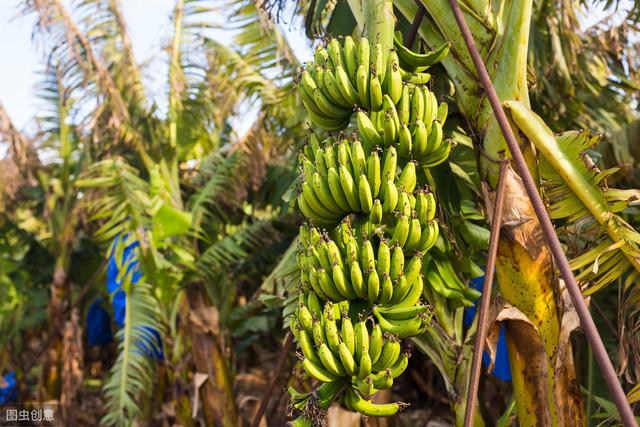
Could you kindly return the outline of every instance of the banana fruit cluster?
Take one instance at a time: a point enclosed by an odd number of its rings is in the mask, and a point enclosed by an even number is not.
[[[415,317],[426,310],[423,306],[414,313],[414,318],[409,322],[396,322],[396,320],[406,320],[393,315],[389,317],[384,314],[396,307],[408,312],[419,304],[424,284],[421,273],[423,253],[419,251],[410,257],[398,242],[388,241],[383,234],[370,234],[362,229],[360,237],[356,237],[357,233],[348,223],[343,223],[332,232],[335,238],[331,238],[327,233],[321,233],[317,228],[305,226],[301,227],[301,248],[298,254],[298,261],[301,271],[301,281],[303,293],[312,294],[326,301],[341,301],[360,300],[369,304],[366,307],[371,309],[369,314],[374,314],[384,331],[403,338],[420,334],[424,331],[423,324]],[[432,243],[437,236],[437,229],[431,236]]]
[[[385,332],[382,324],[360,316],[355,323],[351,320],[354,313],[347,300],[335,304],[329,301],[322,307],[319,299],[313,291],[306,296],[301,294],[299,306],[291,320],[291,328],[300,346],[303,367],[310,376],[324,383],[339,382],[358,393],[349,398],[345,394],[345,403],[349,408],[370,416],[387,416],[395,414],[402,405],[395,403],[381,406],[364,400],[379,390],[391,388],[395,379],[408,367],[409,352],[402,352],[398,336]],[[411,306],[375,307],[375,313],[380,318],[387,317],[408,330],[414,327],[409,324],[417,318],[425,329],[431,318],[426,314],[428,307],[424,305]]]
[[[318,408],[326,410],[333,401],[339,400],[350,409],[368,416],[391,416],[405,405],[400,402],[381,404],[369,400],[376,391],[391,388],[395,379],[408,367],[409,353],[402,350],[401,340],[423,333],[431,322],[431,307],[421,301],[425,284],[423,258],[438,239],[439,228],[435,218],[437,210],[436,199],[428,187],[425,169],[446,161],[452,145],[442,137],[448,110],[425,85],[430,79],[427,68],[447,56],[449,46],[445,45],[429,53],[419,54],[403,47],[399,40],[395,40],[395,49],[386,50],[365,38],[340,40],[334,39],[315,50],[313,62],[305,64],[298,83],[298,89],[313,130],[338,132],[320,139],[314,131],[299,156],[301,172],[297,204],[308,223],[301,226],[297,261],[301,271],[298,307],[290,318],[290,327],[298,343],[304,371],[322,384],[309,394],[291,390],[292,406],[303,412],[293,425],[312,425]]]

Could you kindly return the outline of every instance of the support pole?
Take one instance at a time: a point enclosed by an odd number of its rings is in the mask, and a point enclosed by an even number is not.
[[[471,427],[474,421],[477,403],[477,394],[479,383],[484,343],[486,339],[488,322],[489,306],[491,298],[497,251],[502,221],[503,208],[506,189],[506,174],[509,168],[509,161],[505,160],[501,164],[497,186],[495,206],[491,223],[491,229],[485,274],[482,289],[482,296],[479,305],[478,319],[474,347],[469,385],[467,392],[464,427]]]

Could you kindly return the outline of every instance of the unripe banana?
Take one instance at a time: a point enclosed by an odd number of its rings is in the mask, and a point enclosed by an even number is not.
[[[353,173],[353,176],[359,176],[367,173],[367,163],[365,153],[361,143],[359,140],[356,139],[351,141],[351,157]]]
[[[399,138],[398,149],[398,153],[400,157],[405,158],[410,158],[412,151],[412,139],[411,132],[407,125],[403,124],[399,131],[398,140]]]
[[[338,215],[343,211],[340,206],[336,203],[331,193],[327,180],[321,176],[318,172],[315,172],[312,177],[312,181],[314,193],[322,204],[324,206],[332,213]]]
[[[369,85],[370,103],[372,111],[381,111],[383,104],[383,94],[380,80],[379,79],[379,75],[373,72],[370,75]]]
[[[373,47],[371,54],[371,65],[372,73],[376,73],[379,77],[380,84],[384,81],[386,72],[386,56],[386,52],[384,52],[381,43],[376,43]]]
[[[340,184],[348,202],[350,207],[353,212],[360,212],[361,208],[357,190],[356,185],[350,173],[344,165],[340,165],[339,170]]]
[[[383,140],[385,147],[388,147],[395,143],[397,137],[398,129],[390,113],[385,113],[383,121]]]
[[[380,192],[384,194],[383,199],[383,203],[382,207],[384,212],[391,212],[395,210],[398,202],[399,196],[399,192],[397,188],[391,179],[387,179],[385,183],[382,187],[384,191]]]
[[[417,184],[416,165],[414,161],[407,162],[400,175],[398,179],[398,184],[402,187],[404,191],[409,193],[413,192]]]
[[[316,319],[313,320],[312,336],[316,347],[323,343],[326,343],[326,336],[324,328],[320,320]]]
[[[351,285],[355,293],[359,297],[357,298],[366,299],[367,295],[366,287],[364,281],[362,270],[358,261],[354,259],[350,264],[350,275]]]
[[[398,114],[402,125],[407,125],[410,123],[411,103],[411,95],[410,90],[408,85],[403,85],[402,91],[402,95],[399,103],[398,104]]]
[[[395,180],[396,175],[397,161],[397,153],[394,147],[392,146],[387,149],[384,160],[382,172],[382,179],[384,180],[388,179]]]
[[[360,350],[359,365],[357,375],[357,380],[362,380],[371,374],[372,370],[372,364],[370,356],[367,350],[361,348]]]
[[[346,373],[345,369],[340,362],[332,352],[327,345],[323,343],[318,348],[318,355],[327,371],[336,376],[344,376]],[[338,353],[338,351],[335,352]]]
[[[358,187],[358,191],[360,204],[362,212],[366,213],[370,213],[373,206],[373,199],[369,183],[365,174],[359,175]]]
[[[356,88],[358,92],[358,96],[361,104],[364,108],[370,108],[369,78],[369,67],[364,65],[360,65],[357,69],[356,74]]]
[[[335,71],[330,70],[326,70],[323,74],[325,86],[325,90],[324,93],[329,100],[335,104],[347,108],[353,107],[356,105],[350,102],[343,94],[340,88],[337,80],[335,75]]]
[[[315,364],[320,366],[322,363],[315,349],[314,348],[314,344],[312,339],[308,332],[303,329],[299,331],[299,335],[297,336],[297,340],[304,356]]]
[[[381,288],[379,296],[377,302],[381,304],[385,304],[389,303],[392,297],[393,293],[393,283],[390,277],[387,273],[382,273]]]
[[[391,252],[389,275],[392,280],[396,280],[398,278],[399,274],[403,272],[405,263],[404,253],[401,246],[395,246]]]
[[[355,85],[356,79],[356,72],[358,64],[357,61],[357,48],[355,42],[351,36],[346,36],[343,43],[343,49],[346,68],[349,78],[353,85]]]
[[[327,50],[331,63],[334,68],[340,66],[345,66],[345,60],[343,54],[342,47],[339,42],[336,38],[332,38],[329,42],[327,46]]]
[[[339,206],[343,212],[347,212],[351,211],[351,207],[345,194],[342,189],[342,187],[339,175],[335,168],[329,168],[327,176],[329,187],[330,192],[334,200]]]
[[[355,361],[352,354],[349,350],[344,342],[341,342],[339,348],[339,358],[341,362],[343,368],[346,373],[350,376],[356,375],[357,369]]]
[[[393,384],[393,378],[390,370],[388,368],[371,377],[374,388],[381,390],[390,389]]]
[[[380,279],[378,274],[375,268],[367,271],[368,276],[367,277],[367,284],[368,300],[372,302],[377,301],[380,291]]]
[[[372,364],[375,364],[378,360],[382,351],[383,343],[383,334],[380,325],[377,323],[373,323],[372,331],[369,337],[369,354]]]
[[[409,357],[409,353],[405,352],[400,356],[396,364],[391,367],[390,370],[391,377],[394,379],[398,377],[405,371],[408,366]]]
[[[428,148],[428,139],[429,133],[423,121],[419,119],[415,124],[413,132],[412,137],[413,144],[412,151],[414,158],[422,159],[426,156]]]
[[[319,381],[326,383],[330,383],[335,381],[340,377],[337,375],[335,375],[319,365],[314,363],[310,359],[306,358],[303,361],[303,367],[307,373],[309,375]]]
[[[394,415],[397,413],[401,406],[397,403],[378,404],[371,401],[368,401],[357,395],[353,390],[347,389],[345,401],[348,407],[366,416],[373,417],[386,417]]]
[[[319,66],[325,66],[328,60],[329,60],[329,56],[327,50],[322,46],[318,45],[314,53],[314,63]]]
[[[403,214],[400,214],[395,226],[391,240],[391,243],[397,244],[400,246],[404,246],[405,243],[408,236],[409,228],[409,217]]]
[[[411,100],[411,104],[410,123],[414,123],[418,120],[422,118],[424,113],[424,100],[423,95],[421,90],[415,89],[412,94]]]
[[[441,124],[437,121],[433,121],[432,125],[427,141],[427,146],[426,155],[428,156],[436,152],[440,147],[442,143],[443,133]]]
[[[377,151],[372,151],[369,155],[367,162],[367,178],[371,187],[372,196],[375,198],[378,197],[382,183],[381,176],[381,168],[380,159]]]
[[[369,334],[365,320],[359,320],[354,326],[355,344],[355,348],[354,355],[357,360],[361,360],[364,354],[369,352]],[[371,365],[370,357],[369,359],[369,364]],[[360,363],[362,364],[362,360]]]
[[[377,266],[378,272],[382,273],[389,274],[391,267],[391,250],[385,240],[381,240],[378,247],[377,260]]]
[[[354,107],[359,104],[359,99],[357,89],[353,87],[346,71],[341,66],[335,67],[335,79],[337,83],[338,88],[342,96],[349,104],[349,106]]]
[[[353,324],[347,310],[342,312],[341,325],[341,336],[343,343],[345,343],[351,355],[355,355],[355,333]]]
[[[395,305],[401,307],[410,307],[415,305],[419,300],[421,298],[424,284],[422,277],[419,274],[418,277],[411,287],[409,291],[406,295],[400,302]]]
[[[392,99],[394,104],[398,103],[402,95],[403,85],[399,62],[397,54],[395,51],[391,51],[387,60],[389,65],[387,69],[387,74],[386,78],[388,82],[388,86],[387,90]]]
[[[374,125],[367,114],[361,110],[356,113],[356,120],[358,128],[360,135],[367,146],[368,151],[374,150],[376,146],[381,146],[383,141],[381,135],[377,131]]]
[[[382,205],[379,199],[375,199],[369,217],[370,222],[375,225],[380,224],[381,224],[383,216],[383,210]]]
[[[343,298],[336,287],[328,271],[321,267],[318,271],[319,283],[322,290],[331,300],[338,301],[342,300]]]
[[[386,338],[383,346],[381,352],[380,356],[377,361],[373,365],[373,371],[381,371],[386,369],[395,364],[400,354],[401,349],[399,341],[395,337],[391,336],[385,334]],[[374,314],[378,313],[377,308],[378,307],[374,307]],[[381,327],[384,331],[384,327],[381,323]],[[379,315],[376,317],[380,317]]]
[[[420,335],[424,330],[422,323],[421,318],[417,317],[405,320],[391,320],[387,319],[374,307],[374,314],[378,321],[382,330],[387,333],[393,334],[401,338],[405,338]],[[374,363],[374,370],[376,370],[377,365]],[[395,363],[394,359],[393,363]]]
[[[424,252],[428,250],[436,243],[439,231],[438,223],[434,220],[430,220],[422,230],[422,236],[417,248],[419,251]]]
[[[332,275],[333,281],[340,294],[346,299],[355,299],[356,295],[350,283],[344,270],[341,266],[336,263],[332,268]]]
[[[335,318],[333,316],[334,313],[329,315],[325,314],[323,322],[325,331],[326,343],[330,350],[336,354],[338,353],[338,348],[340,341],[340,337],[339,332]],[[335,305],[329,306],[333,308]]]
[[[408,253],[412,253],[418,246],[422,236],[422,228],[419,219],[414,216],[410,221],[410,225],[409,234],[407,238],[404,248]]]
[[[311,313],[307,307],[303,304],[300,304],[296,312],[296,315],[301,325],[303,326],[304,330],[311,334],[312,329],[313,319]]]
[[[375,264],[375,256],[372,244],[369,240],[364,240],[361,246],[361,266],[365,272],[371,269],[375,269],[376,265]]]

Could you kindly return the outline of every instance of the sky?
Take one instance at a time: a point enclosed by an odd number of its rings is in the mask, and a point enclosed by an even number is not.
[[[2,0],[0,11],[0,79],[0,100],[18,129],[26,129],[31,119],[38,111],[38,104],[35,95],[35,86],[41,77],[39,73],[44,69],[44,53],[31,38],[34,21],[33,16],[21,16],[19,7],[23,0]],[[148,93],[155,94],[157,98],[162,98],[166,91],[164,84],[166,80],[166,57],[161,50],[168,42],[171,35],[171,15],[175,0],[122,0],[123,13],[127,21],[137,63],[149,63],[143,76]],[[302,60],[309,60],[312,54],[300,25],[287,25],[281,25],[297,56]],[[217,36],[224,39],[224,33]],[[290,13],[283,16],[289,17]]]

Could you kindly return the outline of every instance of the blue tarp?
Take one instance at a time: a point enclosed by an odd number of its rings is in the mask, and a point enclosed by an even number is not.
[[[120,289],[122,284],[118,279],[120,265],[127,265],[127,275],[131,273],[131,284],[134,285],[139,281],[142,276],[139,266],[139,262],[137,258],[137,249],[139,246],[139,242],[135,241],[124,248],[122,255],[123,259],[120,263],[115,257],[115,248],[119,238],[120,237],[116,237],[112,249],[107,267],[107,290],[112,297],[112,303],[114,314],[114,320],[119,328],[124,327],[126,303],[126,295],[124,291]],[[164,357],[162,347],[162,341],[160,333],[156,329],[151,326],[144,326],[146,342],[140,343],[140,347],[144,353],[150,357],[162,360]]]
[[[512,381],[505,334],[504,325],[500,325],[500,329],[495,364],[492,373],[495,377],[505,381]],[[463,322],[465,327],[470,327],[476,314],[477,306],[479,302],[480,298],[478,298],[472,307],[465,308]],[[475,289],[481,291],[484,278],[485,275],[472,279],[471,286]],[[483,364],[486,369],[490,364],[490,357],[486,350],[483,354]]]
[[[109,314],[102,305],[103,299],[101,298],[96,298],[89,308],[87,315],[87,338],[89,346],[103,346],[112,341],[113,335],[110,324],[111,320]]]
[[[16,375],[15,371],[11,371],[3,376],[3,383],[0,383],[0,404],[13,403],[17,401],[17,388]]]

